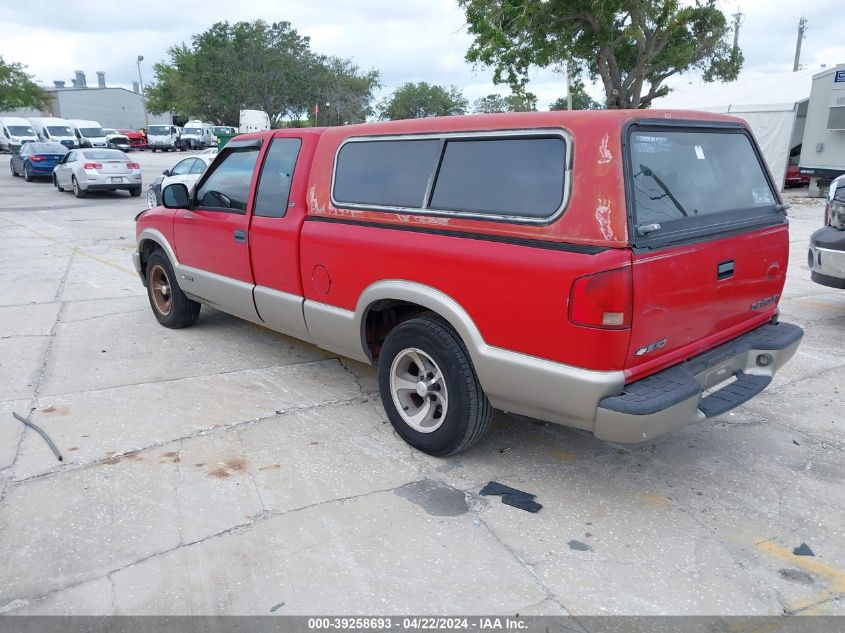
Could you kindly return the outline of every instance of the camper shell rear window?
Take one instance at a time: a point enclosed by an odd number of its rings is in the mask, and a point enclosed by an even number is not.
[[[650,124],[646,122],[628,126],[626,141],[626,175],[632,240],[637,245],[649,246],[676,242],[717,233],[782,222],[785,214],[762,158],[750,135],[743,127],[733,124]]]
[[[456,216],[496,221],[543,224],[554,221],[564,210],[570,187],[571,142],[564,130],[522,130],[514,131],[412,135],[396,137],[362,137],[347,139],[338,149],[333,173],[332,198],[334,206],[416,214]]]

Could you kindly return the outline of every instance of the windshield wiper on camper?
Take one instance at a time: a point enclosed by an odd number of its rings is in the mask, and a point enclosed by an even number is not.
[[[671,192],[667,186],[651,169],[644,165],[639,164],[641,174],[652,178],[659,188],[665,192],[665,196],[660,196],[651,198],[649,199],[656,200],[668,197],[677,209],[679,210],[683,217],[688,217],[688,214],[681,203],[678,200]]]

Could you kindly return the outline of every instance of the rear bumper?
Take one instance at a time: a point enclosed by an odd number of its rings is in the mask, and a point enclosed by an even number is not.
[[[770,383],[773,376],[796,352],[804,332],[796,325],[781,323],[765,325],[680,364],[625,386],[622,394],[603,398],[599,403],[593,432],[597,438],[620,443],[637,443],[649,440],[690,423],[718,416],[749,400],[760,392]],[[734,381],[713,392],[707,391],[733,377]]]
[[[822,285],[845,290],[845,232],[830,226],[826,226],[814,232],[811,237],[808,255],[808,264],[810,268],[812,280]]]

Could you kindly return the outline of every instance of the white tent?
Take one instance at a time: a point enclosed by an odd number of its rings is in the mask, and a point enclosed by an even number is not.
[[[729,83],[708,83],[698,81],[677,87],[672,93],[653,102],[653,108],[689,109],[732,114],[747,121],[751,128],[777,184],[783,185],[790,150],[801,141],[814,70],[806,69],[797,72],[779,73],[745,73],[737,81]]]

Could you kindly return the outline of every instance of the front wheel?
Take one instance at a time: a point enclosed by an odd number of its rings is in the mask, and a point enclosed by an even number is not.
[[[148,209],[155,208],[158,204],[158,198],[155,190],[153,187],[149,187],[147,193],[147,205]]]
[[[488,429],[492,415],[492,408],[482,389],[465,347],[457,333],[444,321],[435,317],[421,317],[404,322],[392,330],[386,339],[380,353],[378,365],[379,388],[382,402],[391,424],[404,440],[419,450],[435,456],[446,456],[464,451],[481,438]]]
[[[156,251],[150,255],[146,269],[148,298],[154,314],[160,324],[171,329],[179,329],[193,325],[198,320],[201,304],[188,298],[181,289],[178,284],[169,259],[160,251]]]

